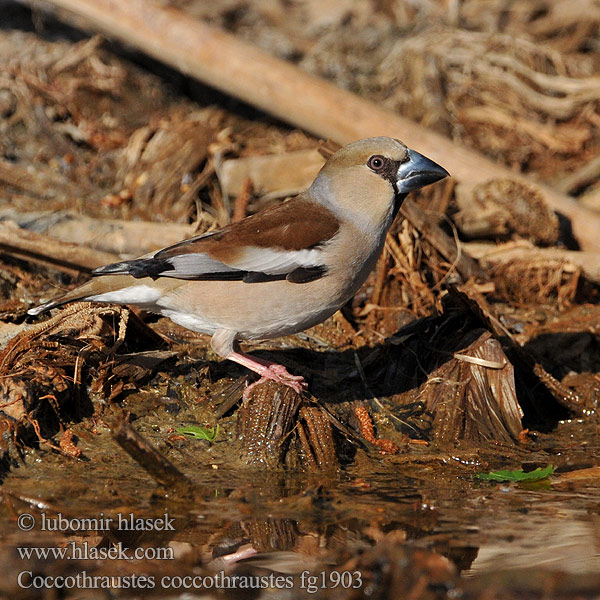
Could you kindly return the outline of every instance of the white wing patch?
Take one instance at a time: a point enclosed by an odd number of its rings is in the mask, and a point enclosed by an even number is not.
[[[202,253],[185,254],[177,255],[166,260],[166,262],[172,265],[175,270],[169,271],[163,271],[160,276],[180,278],[183,279],[188,278],[193,279],[199,276],[214,273],[232,273],[238,271],[238,268],[229,266],[218,260],[212,258],[206,254]]]
[[[292,251],[258,247],[248,246],[241,255],[228,265],[212,258],[206,254],[183,254],[172,257],[166,260],[174,267],[174,271],[165,271],[160,275],[181,278],[189,277],[193,278],[204,274],[233,272],[238,271],[247,271],[264,273],[268,275],[284,275],[300,267],[317,267],[324,264],[323,250],[319,248],[298,250]]]
[[[319,248],[288,251],[289,250],[278,250],[270,248],[265,248],[248,246],[242,255],[237,259],[235,264],[236,268],[246,271],[262,272],[271,275],[279,275],[288,273],[299,267],[316,267],[324,264],[323,250]]]

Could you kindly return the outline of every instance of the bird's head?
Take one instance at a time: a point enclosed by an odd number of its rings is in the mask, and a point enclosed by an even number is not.
[[[351,143],[339,150],[329,158],[312,185],[310,191],[314,198],[328,207],[339,219],[351,219],[359,226],[365,228],[380,228],[385,224],[390,225],[403,200],[408,193],[440,180],[449,175],[443,167],[408,147],[398,140],[386,137],[374,137]]]

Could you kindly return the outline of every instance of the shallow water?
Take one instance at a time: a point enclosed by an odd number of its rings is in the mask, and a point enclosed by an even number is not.
[[[534,484],[492,483],[475,480],[474,473],[488,470],[491,459],[506,467],[502,454],[492,447],[450,455],[421,450],[388,458],[359,452],[351,465],[335,473],[312,474],[242,468],[230,457],[236,441],[226,435],[214,443],[185,440],[176,445],[156,444],[193,483],[189,491],[159,492],[153,480],[115,445],[107,429],[99,428],[95,435],[78,425],[85,460],[76,460],[45,451],[29,451],[4,480],[0,528],[3,540],[0,557],[5,568],[1,592],[39,598],[19,573],[27,571],[48,576],[81,572],[103,576],[151,574],[156,578],[152,592],[161,595],[160,578],[199,573],[211,578],[224,569],[230,574],[292,577],[282,597],[304,597],[307,593],[301,574],[360,573],[361,585],[355,589],[333,585],[331,580],[319,582],[318,597],[459,597],[484,597],[492,588],[496,598],[519,592],[534,597],[559,597],[575,593],[587,595],[600,588],[600,497],[595,479],[561,481],[561,475]],[[593,440],[593,427],[576,422],[564,424],[550,436],[541,436],[532,456],[567,471],[595,463],[598,448],[584,439]],[[44,560],[19,558],[17,547],[63,547],[71,542],[90,547],[110,546],[106,540],[132,548],[169,549],[173,556],[163,560]],[[72,524],[85,517],[113,518],[111,529],[104,531],[41,530],[42,514],[48,524],[60,514]],[[119,517],[168,519],[173,530],[133,532],[115,526]],[[17,514],[32,514],[36,524],[31,531],[18,530]],[[152,430],[143,424],[142,433],[156,442],[165,436],[166,423]],[[102,590],[88,585],[85,597],[102,597]],[[220,590],[221,597],[238,597],[239,590]],[[131,591],[113,590],[119,597],[132,597]]]

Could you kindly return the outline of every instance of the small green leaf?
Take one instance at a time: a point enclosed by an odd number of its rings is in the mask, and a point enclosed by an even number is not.
[[[512,471],[508,470],[492,471],[488,473],[477,473],[476,478],[484,480],[501,482],[505,481],[516,482],[527,481],[529,482],[542,480],[553,474],[555,470],[553,466],[551,465],[543,469],[539,467],[532,471],[525,472],[521,469]]]
[[[217,425],[216,427],[208,428],[207,427],[195,426],[180,427],[176,428],[177,432],[184,435],[189,436],[195,439],[213,441],[215,440],[219,432],[219,426]]]

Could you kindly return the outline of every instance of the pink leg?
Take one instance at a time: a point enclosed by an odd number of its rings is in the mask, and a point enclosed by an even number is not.
[[[227,570],[237,562],[249,558],[258,554],[258,550],[251,546],[251,544],[246,544],[234,552],[214,559],[208,565],[210,569],[215,571],[224,569]]]
[[[219,557],[220,559],[224,561],[226,565],[230,565],[241,560],[244,560],[258,554],[258,550],[257,550],[249,544],[241,547],[233,553]]]
[[[307,386],[302,376],[297,376],[290,374],[284,366],[273,362],[255,358],[243,353],[234,351],[228,354],[226,358],[244,366],[260,375],[262,379],[256,383],[260,383],[264,380],[272,380],[290,387],[299,394],[306,389]],[[248,393],[244,393],[244,398],[246,398]],[[246,388],[246,392],[248,392],[250,388]]]

